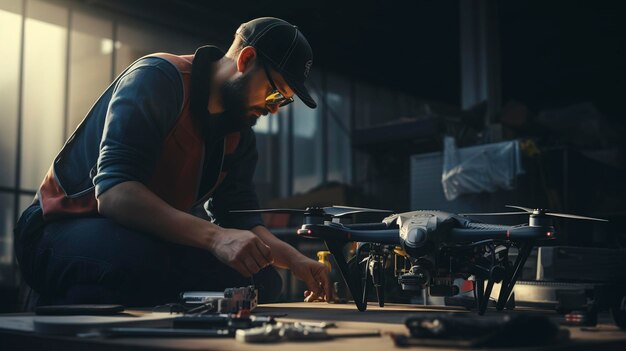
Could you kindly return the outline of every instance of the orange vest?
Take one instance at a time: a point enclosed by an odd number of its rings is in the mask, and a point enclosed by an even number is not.
[[[200,123],[190,114],[190,83],[193,55],[178,56],[164,53],[149,55],[165,59],[175,65],[181,74],[183,83],[184,97],[183,108],[174,126],[164,141],[160,159],[157,161],[153,175],[146,185],[153,192],[173,207],[183,211],[189,211],[195,204],[206,201],[226,177],[227,172],[221,170],[216,182],[200,200],[196,202],[201,176],[205,142]],[[93,187],[77,196],[67,196],[54,174],[54,162],[38,190],[38,198],[43,211],[43,215],[45,220],[61,217],[97,214],[97,203]],[[232,154],[236,150],[240,140],[240,132],[235,132],[227,135],[224,140],[224,155]]]

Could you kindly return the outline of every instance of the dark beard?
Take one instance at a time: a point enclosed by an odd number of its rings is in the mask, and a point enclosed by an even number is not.
[[[231,81],[224,82],[220,88],[222,103],[224,110],[224,117],[223,125],[228,132],[240,131],[251,127],[255,125],[257,121],[256,117],[251,115],[246,105],[246,96],[248,91],[251,74],[243,74],[243,75]]]

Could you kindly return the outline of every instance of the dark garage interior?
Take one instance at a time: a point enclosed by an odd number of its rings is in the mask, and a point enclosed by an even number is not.
[[[57,294],[67,288],[62,277],[89,266],[69,266],[45,277],[23,277],[26,264],[18,259],[25,238],[15,227],[35,203],[43,209],[41,228],[71,219],[119,217],[106,216],[101,198],[90,198],[93,211],[46,218],[46,182],[59,177],[59,155],[80,137],[84,119],[106,95],[120,86],[127,68],[143,56],[159,52],[188,56],[206,44],[227,51],[240,24],[261,17],[276,17],[297,26],[313,49],[312,68],[305,84],[318,107],[310,110],[300,98],[257,120],[252,129],[258,156],[251,183],[260,209],[284,209],[258,214],[264,228],[304,257],[330,268],[330,273],[303,273],[285,251],[272,259],[281,282],[269,305],[260,291],[261,304],[252,313],[321,322],[337,322],[336,335],[353,328],[393,335],[391,339],[350,338],[342,347],[327,329],[318,332],[334,340],[296,344],[281,332],[279,348],[304,350],[314,347],[380,349],[404,346],[421,347],[524,347],[621,349],[626,342],[626,231],[622,224],[626,219],[626,112],[622,95],[626,92],[626,6],[619,1],[372,1],[350,2],[143,0],[0,0],[0,48],[4,57],[0,75],[0,220],[0,344],[12,349],[80,349],[87,344],[74,334],[43,347],[46,337],[35,329],[16,330],[14,316],[38,316],[37,308],[47,305],[79,305],[67,296],[58,300],[46,300],[43,285],[31,283],[45,278]],[[243,224],[226,225],[232,217],[219,211],[254,209],[234,199],[219,207],[220,183],[238,170],[229,166],[227,135],[211,201],[198,195],[194,208],[183,211],[222,227],[254,234],[270,249],[272,241]],[[126,335],[113,338],[99,331],[100,349],[148,347],[179,349],[202,346],[217,350],[236,348],[234,340],[183,335],[163,340],[163,333],[139,339]],[[317,274],[327,274],[334,291],[334,303],[303,303],[303,292],[311,290],[307,277],[324,292],[324,280]],[[95,152],[97,162],[86,176],[88,185],[97,188],[106,147],[97,140],[77,153]],[[80,305],[122,305],[127,309],[170,306],[164,302],[132,307],[114,299],[84,299]],[[54,249],[39,249],[33,270],[46,268]],[[102,113],[104,139],[114,112],[112,103]],[[155,190],[156,207],[133,207],[140,213],[171,202]],[[67,205],[77,200],[59,182],[56,188]],[[174,239],[158,234],[166,242],[189,247],[194,239]],[[235,264],[211,250],[211,257],[237,271]],[[549,332],[530,343],[524,335],[538,335],[543,322]],[[435,321],[445,326],[438,336],[425,326]],[[117,223],[125,228],[144,229],[131,219]],[[510,336],[512,321],[529,332]],[[154,227],[164,223],[159,212],[153,214]],[[78,312],[53,310],[52,314],[82,314]],[[282,97],[283,83],[272,87]],[[104,284],[108,273],[103,273],[96,284]],[[88,314],[114,313],[96,309]],[[132,254],[143,258],[141,247]],[[132,211],[118,218],[134,218]],[[247,341],[239,349],[256,346]]]

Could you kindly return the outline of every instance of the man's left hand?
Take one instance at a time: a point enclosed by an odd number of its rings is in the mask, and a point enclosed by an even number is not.
[[[291,263],[289,268],[297,278],[305,282],[309,291],[313,293],[317,296],[322,297],[327,301],[332,301],[334,292],[333,288],[333,284],[330,279],[328,270],[325,265],[317,261],[302,256],[302,258]]]

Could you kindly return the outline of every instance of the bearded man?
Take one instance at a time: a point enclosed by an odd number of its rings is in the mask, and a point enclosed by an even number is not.
[[[153,54],[141,58],[128,67],[103,93],[56,157],[31,206],[23,212],[15,228],[15,250],[22,276],[38,295],[37,305],[93,303],[116,303],[131,306],[147,306],[175,301],[180,292],[194,290],[212,291],[253,284],[259,286],[261,301],[276,299],[283,283],[274,267],[288,268],[305,283],[311,294],[330,297],[332,290],[324,265],[305,256],[273,235],[263,224],[260,215],[235,213],[230,210],[258,208],[258,201],[252,182],[257,156],[253,126],[259,118],[294,101],[296,94],[309,108],[317,107],[304,84],[312,66],[312,48],[297,27],[281,19],[266,17],[246,22],[240,26],[227,53],[213,46],[200,47],[194,55]]]

